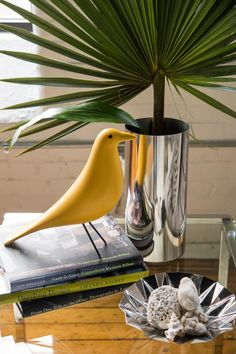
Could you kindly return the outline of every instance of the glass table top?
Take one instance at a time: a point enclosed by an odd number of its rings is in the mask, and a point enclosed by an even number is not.
[[[227,219],[223,220],[223,228],[224,236],[226,240],[229,251],[232,258],[236,268],[236,221],[233,219]]]

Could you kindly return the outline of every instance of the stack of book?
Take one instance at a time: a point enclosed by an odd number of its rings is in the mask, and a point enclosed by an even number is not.
[[[41,214],[19,214],[11,213],[5,214],[3,223],[0,227],[0,260],[1,264],[0,287],[0,304],[16,303],[23,317],[27,317],[79,303],[121,291],[132,283],[148,275],[148,271],[144,265],[142,256],[112,216],[106,216],[97,220],[93,224],[106,241],[105,245],[94,230],[88,226],[89,232],[95,243],[101,258],[100,259],[88,236],[81,225],[72,225],[39,231],[15,241],[12,245],[5,247],[4,242],[9,236],[36,218]]]

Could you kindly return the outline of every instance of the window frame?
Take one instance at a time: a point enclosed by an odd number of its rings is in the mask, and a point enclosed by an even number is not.
[[[31,32],[33,31],[33,27],[31,23],[23,19],[22,20],[20,19],[11,20],[5,19],[6,20],[2,19],[4,20],[0,20],[0,24],[9,25],[19,28],[24,29]],[[0,32],[6,32],[5,30],[0,28]]]

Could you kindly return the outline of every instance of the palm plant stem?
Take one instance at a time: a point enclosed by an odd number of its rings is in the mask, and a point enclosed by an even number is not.
[[[153,81],[154,102],[153,122],[152,133],[153,134],[155,135],[163,131],[164,121],[164,108],[165,88],[165,76],[159,71],[158,71]]]

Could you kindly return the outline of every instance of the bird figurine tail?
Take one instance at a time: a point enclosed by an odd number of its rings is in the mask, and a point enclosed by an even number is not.
[[[24,236],[43,229],[60,226],[90,222],[103,216],[113,209],[119,200],[123,191],[123,176],[121,163],[118,151],[118,144],[121,142],[135,139],[135,135],[127,132],[123,132],[113,128],[109,128],[102,131],[96,138],[86,164],[79,176],[72,185],[58,201],[44,213],[42,214],[40,218],[18,233],[8,238],[5,242],[6,246]]]

